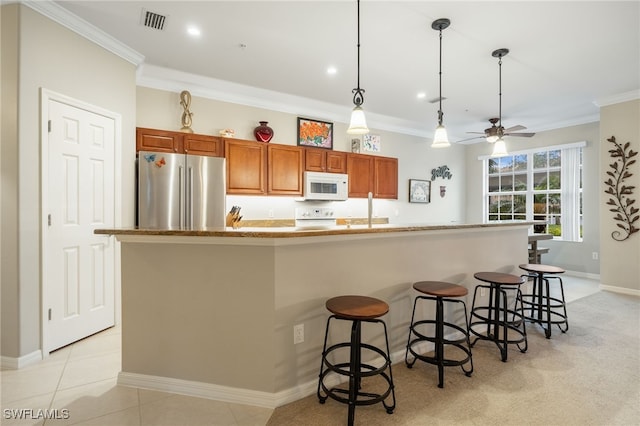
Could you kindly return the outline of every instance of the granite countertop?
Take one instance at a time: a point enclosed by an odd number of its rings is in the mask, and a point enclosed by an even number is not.
[[[388,224],[383,223],[373,224],[371,228],[367,224],[341,225],[326,229],[301,229],[289,226],[277,227],[242,227],[235,229],[230,227],[201,230],[173,230],[128,228],[112,229],[95,229],[94,234],[111,235],[154,236],[180,236],[203,237],[231,237],[262,238],[291,238],[319,236],[383,233],[447,230],[479,228],[487,228],[517,226],[527,226],[536,223],[532,221],[507,221],[496,223],[466,224]]]

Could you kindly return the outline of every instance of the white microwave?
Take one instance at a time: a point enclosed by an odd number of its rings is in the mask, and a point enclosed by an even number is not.
[[[311,172],[308,171],[304,173],[304,188],[303,195],[305,200],[329,200],[340,201],[347,200],[348,196],[348,175],[335,173]]]

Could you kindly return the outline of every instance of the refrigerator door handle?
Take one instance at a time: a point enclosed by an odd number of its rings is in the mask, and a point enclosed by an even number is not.
[[[185,172],[184,168],[181,164],[178,168],[179,170],[179,183],[178,187],[179,195],[180,208],[179,209],[179,223],[180,229],[184,229],[185,223],[185,207],[184,181],[185,181],[184,177]]]
[[[188,169],[188,192],[187,197],[188,195],[188,200],[187,204],[188,220],[187,228],[192,230],[194,225],[193,220],[194,214],[193,209],[194,211],[193,200],[193,167],[189,166]]]

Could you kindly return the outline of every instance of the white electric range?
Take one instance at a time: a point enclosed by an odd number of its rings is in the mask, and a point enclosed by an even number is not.
[[[300,207],[295,209],[295,227],[301,230],[320,229],[330,229],[336,227],[336,218],[334,209],[327,207]]]

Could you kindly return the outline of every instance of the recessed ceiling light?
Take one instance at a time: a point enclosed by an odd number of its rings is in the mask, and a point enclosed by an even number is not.
[[[195,37],[199,37],[201,34],[201,33],[200,29],[194,26],[189,26],[187,29],[187,33],[191,36]]]
[[[420,92],[417,94],[417,98],[420,99],[425,99],[426,97],[426,93],[424,92]]]
[[[337,68],[333,66],[329,66],[327,69],[327,74],[332,75],[338,74],[337,73]]]

